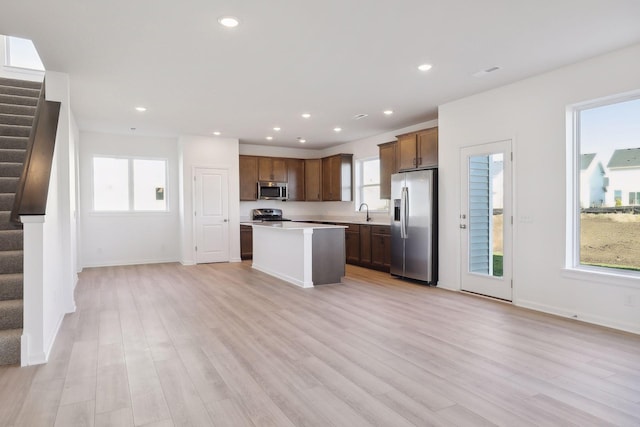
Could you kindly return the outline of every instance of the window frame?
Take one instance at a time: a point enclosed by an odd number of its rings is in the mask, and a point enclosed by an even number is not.
[[[93,215],[119,216],[136,215],[165,215],[171,213],[170,204],[170,195],[168,190],[169,176],[169,162],[168,158],[162,157],[136,156],[127,156],[104,154],[94,154],[91,158],[91,208],[90,213]],[[127,160],[128,180],[128,210],[96,210],[95,205],[95,177],[94,158],[124,159]],[[164,176],[164,189],[165,209],[161,210],[135,210],[134,177],[134,170],[133,165],[135,160],[163,161],[165,165]]]
[[[6,35],[4,37],[4,42],[2,45],[3,54],[2,63],[4,69],[12,71],[26,74],[30,74],[36,76],[40,76],[44,75],[46,70],[42,61],[38,54],[36,48],[36,54],[42,65],[42,69],[36,68],[24,67],[13,65],[11,63],[11,38],[20,38]]]
[[[636,288],[640,287],[640,271],[625,270],[612,267],[604,267],[580,264],[580,232],[581,222],[580,191],[581,155],[580,112],[599,107],[640,99],[640,90],[627,93],[609,96],[602,98],[572,105],[567,108],[567,182],[567,202],[566,223],[567,227],[565,263],[563,275],[570,278],[626,287]]]
[[[378,176],[378,183],[374,185],[372,184],[364,185],[364,163],[371,161],[380,161],[379,155],[377,156],[373,156],[356,159],[355,172],[356,173],[355,180],[356,187],[355,198],[355,204],[354,208],[356,212],[358,212],[358,208],[362,203],[366,203],[364,200],[364,188],[376,187],[380,188],[380,176]],[[369,213],[387,213],[389,208],[389,200],[383,199],[378,199],[385,201],[387,205],[386,209],[369,209]]]

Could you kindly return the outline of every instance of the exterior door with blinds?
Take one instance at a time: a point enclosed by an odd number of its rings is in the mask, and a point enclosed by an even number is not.
[[[461,200],[460,221],[461,243],[461,289],[467,291],[510,301],[512,300],[512,172],[511,140],[468,147],[461,149]]]

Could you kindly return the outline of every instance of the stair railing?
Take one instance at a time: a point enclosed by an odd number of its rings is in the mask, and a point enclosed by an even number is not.
[[[45,83],[43,82],[32,127],[27,145],[23,170],[18,185],[11,214],[11,221],[20,222],[20,215],[45,215],[55,143],[60,109],[60,102],[50,101],[45,100]]]

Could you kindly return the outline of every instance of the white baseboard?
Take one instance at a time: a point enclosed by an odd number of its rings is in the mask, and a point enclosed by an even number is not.
[[[262,267],[254,262],[252,268],[275,277],[302,288],[313,288],[313,283],[307,283],[290,276],[277,272],[271,270],[267,268]]]
[[[636,334],[640,334],[640,325],[631,323],[621,322],[616,320],[590,314],[572,311],[564,308],[546,305],[530,301],[520,299],[513,305],[567,318],[568,318],[596,325],[615,329]]]
[[[129,260],[119,260],[104,262],[99,262],[84,264],[82,268],[108,267],[116,266],[137,265],[151,264],[166,263],[170,263],[181,262],[174,258],[167,259],[151,259]]]

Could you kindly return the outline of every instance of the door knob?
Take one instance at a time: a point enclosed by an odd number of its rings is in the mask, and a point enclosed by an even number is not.
[[[462,229],[466,229],[467,225],[466,227],[466,224],[460,224],[460,228]]]

